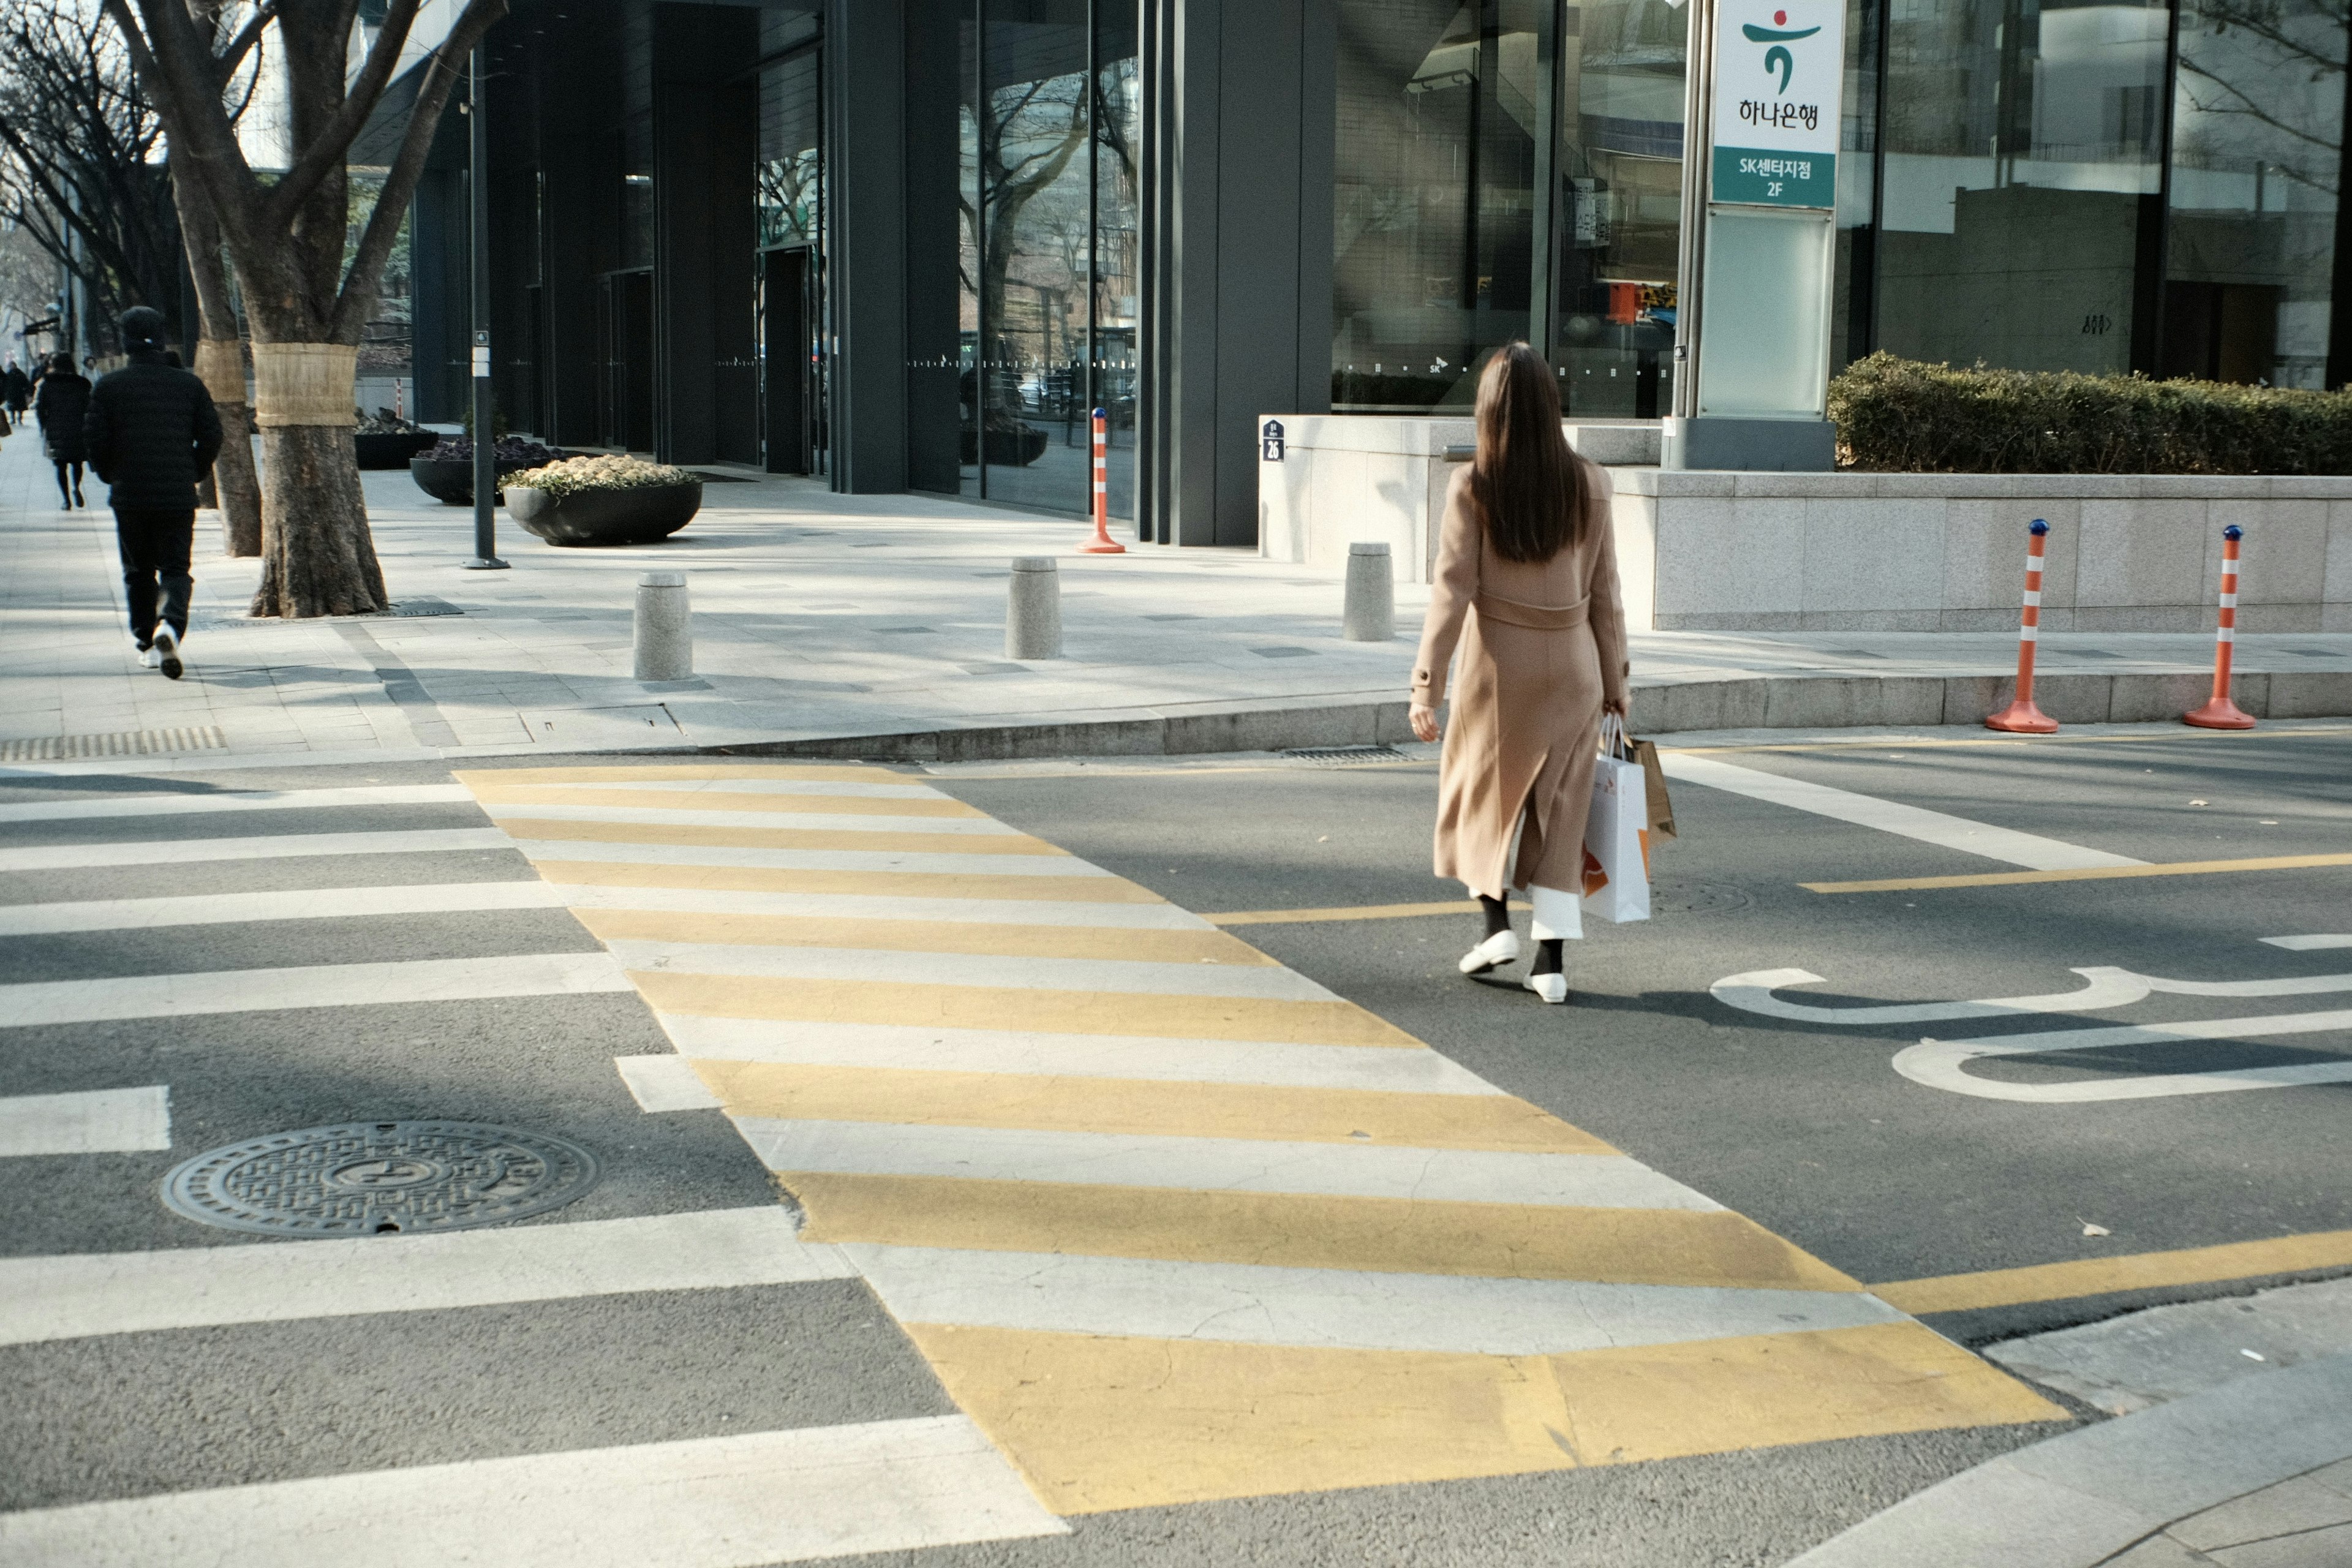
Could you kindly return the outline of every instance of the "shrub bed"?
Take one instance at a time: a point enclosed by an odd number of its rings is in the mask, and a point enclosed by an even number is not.
[[[657,489],[698,482],[699,476],[692,471],[618,454],[571,458],[501,476],[507,487],[537,489],[557,498],[590,491]]]
[[[1837,425],[1841,468],[1895,472],[2352,475],[2352,395],[2187,380],[2157,382],[2142,376],[2021,372],[1909,362],[1882,352],[1846,366],[1830,384],[1827,413]]]

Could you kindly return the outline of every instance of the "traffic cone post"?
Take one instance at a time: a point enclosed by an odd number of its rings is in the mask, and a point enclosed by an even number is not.
[[[1124,546],[1110,538],[1108,529],[1108,425],[1106,409],[1097,407],[1092,415],[1092,514],[1094,531],[1092,538],[1081,547],[1083,553],[1124,553]]]
[[[1987,728],[2000,731],[2040,734],[2057,731],[2060,724],[2042,712],[2033,701],[2033,679],[2048,522],[2039,518],[2031,524],[2028,559],[2022,604],[2018,670],[2013,701],[2006,708],[1984,720]]]
[[[2206,704],[2182,715],[2182,722],[2196,727],[2224,730],[2245,730],[2254,728],[2257,721],[2237,707],[2231,697],[2231,689],[2242,528],[2232,524],[2223,530],[2224,543],[2220,586],[2215,668],[2210,698]]]

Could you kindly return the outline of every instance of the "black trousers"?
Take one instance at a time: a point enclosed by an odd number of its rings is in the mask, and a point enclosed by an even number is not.
[[[69,504],[80,494],[84,463],[77,459],[53,459],[62,500]],[[68,481],[70,469],[70,489]]]
[[[151,643],[159,619],[168,623],[177,636],[185,637],[193,583],[190,567],[194,514],[193,510],[117,509],[115,512],[130,628],[142,648]]]

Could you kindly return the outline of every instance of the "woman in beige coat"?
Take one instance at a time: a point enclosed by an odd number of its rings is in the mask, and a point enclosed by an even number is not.
[[[1549,1004],[1567,1000],[1562,942],[1580,937],[1584,832],[1602,712],[1625,712],[1627,668],[1624,630],[1605,488],[1600,470],[1568,449],[1553,372],[1523,342],[1498,351],[1482,374],[1476,401],[1477,454],[1450,483],[1433,588],[1412,684],[1409,720],[1422,741],[1438,738],[1437,711],[1459,644],[1459,669],[1442,759],[1434,860],[1436,875],[1462,880],[1483,905],[1488,934],[1460,963],[1464,973],[1479,974],[1521,956],[1506,902],[1513,886],[1530,894],[1538,953],[1525,984]]]

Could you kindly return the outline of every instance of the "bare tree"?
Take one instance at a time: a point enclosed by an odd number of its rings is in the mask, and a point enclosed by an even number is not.
[[[423,65],[410,121],[359,242],[345,260],[351,195],[345,163],[352,143],[381,102],[417,17],[419,0],[392,0],[355,72],[349,69],[358,0],[280,0],[233,15],[234,30],[191,9],[188,0],[104,0],[169,131],[175,173],[205,195],[237,276],[253,341],[257,419],[263,445],[263,577],[252,607],[257,616],[299,616],[379,612],[389,602],[370,532],[351,435],[357,345],[373,309],[383,269],[421,174],[436,127],[468,53],[506,9],[506,0],[470,0]],[[224,100],[220,65],[274,27],[286,84],[289,167],[268,184],[249,165]]]
[[[95,308],[108,321],[133,303],[162,310],[175,336],[181,328],[180,237],[172,195],[161,163],[163,124],[139,83],[113,26],[87,0],[0,0],[0,55],[9,66],[0,88],[0,186],[11,216],[33,241],[82,281]]]

